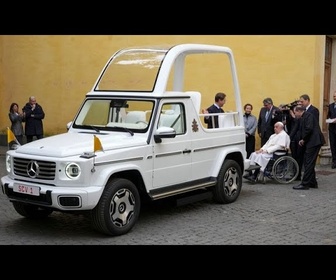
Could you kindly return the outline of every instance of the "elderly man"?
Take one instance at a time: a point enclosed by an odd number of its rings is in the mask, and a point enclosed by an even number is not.
[[[256,183],[259,172],[264,172],[265,169],[269,161],[272,157],[274,152],[280,150],[288,151],[290,144],[290,139],[289,135],[285,132],[284,128],[284,124],[281,122],[276,122],[274,125],[274,129],[275,133],[271,135],[267,142],[261,147],[261,149],[252,153],[249,158],[251,160],[251,164],[255,164],[260,165],[260,169],[255,170],[255,172],[249,176],[244,178]]]

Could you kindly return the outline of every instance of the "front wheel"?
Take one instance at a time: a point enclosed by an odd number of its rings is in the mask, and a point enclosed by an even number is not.
[[[215,201],[219,203],[226,204],[234,202],[238,197],[241,191],[242,185],[242,173],[241,169],[239,165],[236,161],[232,160],[226,160],[222,166],[218,176],[218,180],[213,190],[213,196]]]
[[[115,236],[125,234],[133,228],[138,219],[140,211],[140,195],[135,185],[130,180],[118,178],[112,180],[107,184],[98,204],[92,211],[91,216],[93,227],[100,232],[108,235]]]

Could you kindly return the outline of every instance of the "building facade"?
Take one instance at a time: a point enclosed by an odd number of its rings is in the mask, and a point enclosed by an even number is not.
[[[303,93],[310,95],[311,101],[320,111],[320,122],[323,132],[327,135],[327,127],[325,123],[326,111],[326,105],[333,101],[332,94],[336,89],[336,43],[332,43],[336,37],[323,35],[175,35],[2,35],[0,39],[0,67],[1,71],[0,86],[0,101],[4,108],[0,112],[0,134],[6,134],[6,128],[11,125],[8,117],[9,107],[12,102],[18,103],[21,109],[28,100],[29,96],[34,96],[45,111],[44,128],[46,136],[66,132],[66,125],[75,115],[85,95],[92,87],[100,72],[111,55],[120,48],[133,46],[187,43],[198,43],[222,45],[230,47],[235,55],[242,99],[242,107],[246,102],[254,105],[253,113],[257,116],[262,105],[262,100],[267,97],[271,97],[276,105],[289,103],[295,101]],[[201,108],[205,108],[213,103],[215,92],[222,91],[227,94],[226,110],[230,110],[230,87],[215,88],[211,83],[211,73],[209,73],[209,83],[205,83],[203,87]],[[257,138],[257,146],[261,142]],[[196,74],[195,79],[199,78]]]

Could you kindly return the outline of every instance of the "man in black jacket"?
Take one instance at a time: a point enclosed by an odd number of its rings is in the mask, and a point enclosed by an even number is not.
[[[224,113],[224,111],[222,108],[224,105],[226,101],[226,94],[221,92],[218,92],[215,96],[215,103],[205,110],[203,108],[202,113],[205,114],[209,114]],[[209,116],[205,116],[204,118],[204,122],[208,125],[208,128],[217,128],[219,127],[218,120],[218,116],[212,116],[214,117]],[[213,125],[213,121],[214,119],[214,123]]]
[[[263,100],[263,108],[260,109],[257,128],[259,136],[261,140],[261,148],[267,142],[270,137],[274,132],[274,126],[278,121],[282,121],[282,113],[279,108],[273,105],[273,101],[272,99],[268,97]]]
[[[331,151],[332,159],[332,169],[335,169],[336,167],[336,90],[333,94],[333,100],[335,101],[328,105],[327,119],[330,121],[328,124],[329,139],[329,143]]]
[[[306,111],[304,106],[295,106],[294,111],[295,117],[301,118],[301,125],[300,129],[301,139],[298,144],[305,147],[304,154],[303,163],[304,173],[301,182],[298,186],[294,186],[293,189],[300,190],[306,190],[310,188],[318,188],[318,185],[316,179],[315,167],[317,159],[321,146],[325,144],[325,140],[320,127],[318,121],[314,115]]]
[[[292,157],[297,161],[299,168],[299,172],[297,178],[294,180],[299,181],[301,181],[302,167],[303,163],[304,151],[304,146],[299,146],[299,142],[301,139],[301,128],[300,124],[302,119],[294,116],[296,115],[292,116],[294,113],[292,109],[290,112],[291,113],[292,121],[292,126],[291,131],[289,135],[291,140],[290,147]],[[302,104],[300,100],[297,101],[297,106],[302,106]]]
[[[299,99],[303,107],[305,107],[306,111],[310,113],[315,116],[318,121],[319,121],[319,112],[318,108],[311,104],[309,95],[305,94],[302,94]]]
[[[44,119],[45,115],[45,114],[41,106],[36,102],[36,98],[34,96],[30,96],[32,97],[29,97],[29,101],[23,108],[23,112],[25,120],[25,132],[27,140],[27,143],[32,142],[34,136],[38,139],[44,138],[43,137],[43,125],[42,120]]]

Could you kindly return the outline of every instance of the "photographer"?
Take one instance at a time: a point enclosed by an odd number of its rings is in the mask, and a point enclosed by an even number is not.
[[[282,115],[282,121],[285,126],[284,130],[289,134],[290,134],[293,127],[294,123],[295,116],[293,111],[294,107],[298,104],[298,101],[294,101],[294,102],[287,104],[280,104],[279,107],[280,110]]]

